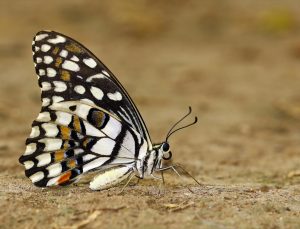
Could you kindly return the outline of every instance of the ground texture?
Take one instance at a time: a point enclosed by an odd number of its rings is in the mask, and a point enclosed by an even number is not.
[[[0,228],[158,228],[300,228],[300,15],[299,1],[279,1],[183,1],[156,2],[150,1],[102,1],[78,1],[53,1],[49,2],[29,1],[14,3],[5,0],[0,3],[0,79]],[[24,149],[24,142],[30,131],[30,125],[40,110],[40,94],[31,59],[31,40],[34,34],[41,29],[55,30],[75,38],[91,49],[115,74],[127,89],[139,108],[147,124],[154,142],[162,141],[171,125],[186,112],[189,105],[193,106],[193,114],[199,117],[198,125],[178,133],[170,139],[174,162],[181,164],[202,183],[201,187],[184,175],[182,179],[171,173],[166,176],[166,184],[163,188],[157,180],[147,180],[128,186],[121,195],[119,186],[106,191],[92,192],[86,183],[61,188],[45,189],[35,188],[24,175],[23,167],[17,162]]]

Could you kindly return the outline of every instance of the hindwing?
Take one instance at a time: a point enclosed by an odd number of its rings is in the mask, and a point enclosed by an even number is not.
[[[99,170],[119,165],[124,165],[133,166],[140,151],[146,152],[147,148],[147,143],[139,133],[117,117],[97,107],[78,101],[67,101],[52,104],[42,110],[32,125],[32,130],[29,137],[26,141],[26,150],[19,160],[25,167],[25,173],[35,185],[40,186],[65,185],[76,181],[82,174],[96,169]]]

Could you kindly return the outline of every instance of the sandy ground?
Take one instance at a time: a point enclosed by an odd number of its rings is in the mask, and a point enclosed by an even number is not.
[[[300,228],[300,38],[300,10],[298,1],[245,1],[171,1],[167,3],[148,1],[102,1],[98,3],[77,0],[71,1],[44,3],[37,1],[25,1],[17,3],[1,0],[0,15],[0,121],[0,228],[166,228]],[[171,125],[186,112],[189,105],[193,106],[193,114],[199,117],[199,124],[173,136],[170,141],[174,158],[173,162],[180,163],[202,183],[200,187],[186,176],[181,180],[173,173],[166,176],[166,184],[163,188],[158,180],[146,180],[129,186],[120,194],[121,185],[106,191],[92,192],[85,183],[62,188],[42,189],[34,187],[24,175],[23,167],[17,162],[24,149],[24,142],[30,131],[31,122],[37,115],[40,108],[40,96],[31,58],[31,40],[34,34],[41,29],[52,29],[73,37],[86,45],[111,69],[127,89],[139,108],[148,126],[153,140],[158,143],[164,138]]]

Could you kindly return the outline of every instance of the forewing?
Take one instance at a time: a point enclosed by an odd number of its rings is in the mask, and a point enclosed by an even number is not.
[[[148,148],[151,149],[152,145],[147,129],[136,107],[126,91],[116,78],[105,65],[92,54],[89,50],[79,43],[72,39],[64,35],[51,31],[41,31],[35,37],[33,43],[33,57],[37,74],[39,79],[39,85],[42,91],[42,105],[44,109],[56,102],[78,100],[97,106],[118,117],[122,122],[126,123],[132,128],[136,130],[148,143]]]
[[[141,150],[146,152],[147,146],[146,141],[140,136],[138,132],[126,125],[123,125],[122,121],[105,111],[79,101],[69,101],[67,102],[61,102],[50,105],[40,113],[32,125],[32,130],[30,135],[26,142],[26,149],[24,154],[20,157],[20,161],[25,167],[25,173],[35,185],[40,186],[66,185],[76,181],[83,174],[93,170],[97,170],[120,165],[124,165],[133,166],[136,160],[135,155]]]

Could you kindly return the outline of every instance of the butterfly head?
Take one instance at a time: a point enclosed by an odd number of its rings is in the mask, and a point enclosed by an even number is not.
[[[163,156],[161,157],[165,160],[170,160],[172,157],[172,152],[170,150],[170,146],[168,142],[163,142],[161,145],[159,150],[161,155]]]

